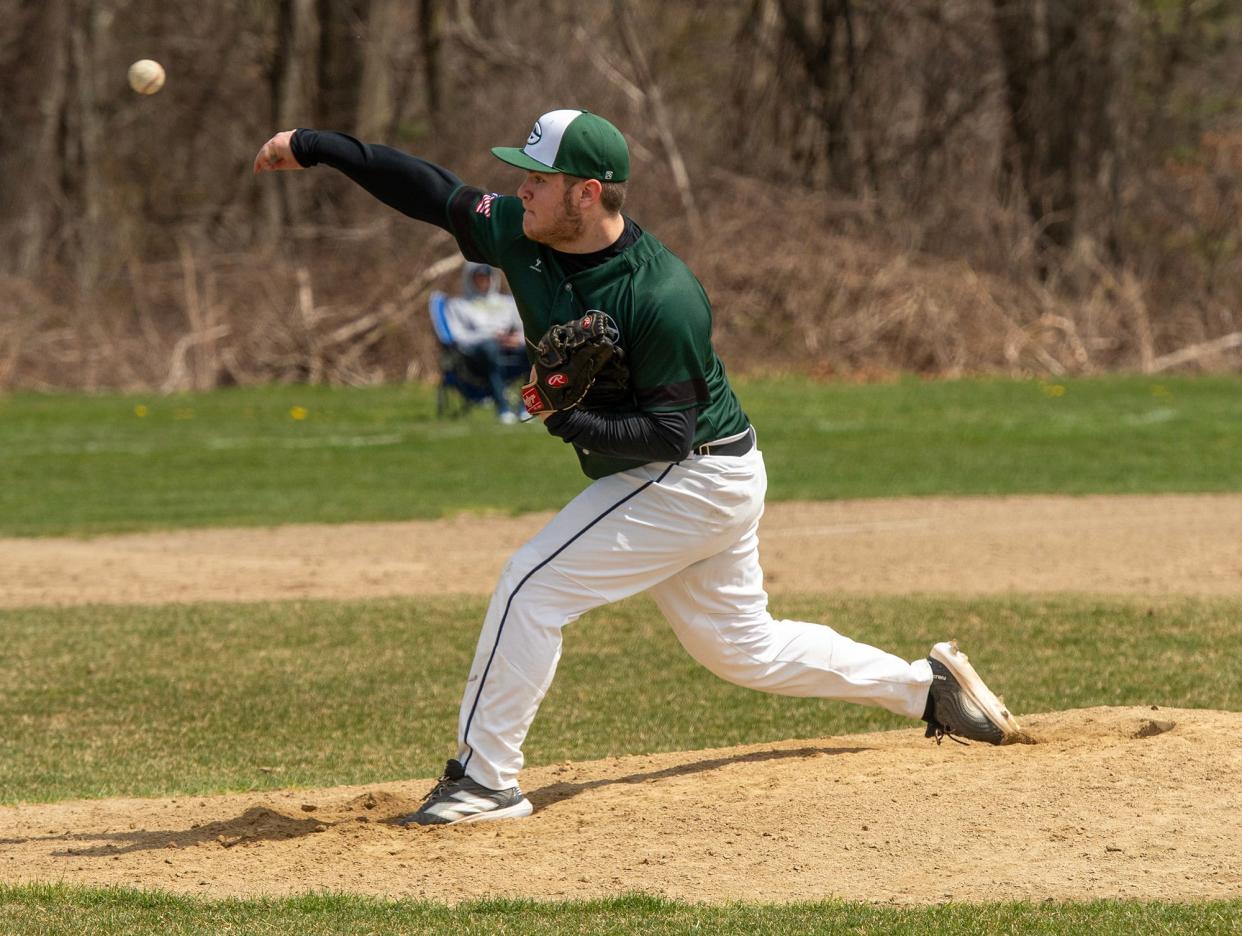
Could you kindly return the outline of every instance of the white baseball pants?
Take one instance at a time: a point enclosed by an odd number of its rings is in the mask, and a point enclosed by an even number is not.
[[[514,786],[523,763],[522,744],[554,675],[562,649],[562,628],[592,608],[649,590],[686,651],[715,674],[738,685],[785,695],[836,699],[881,707],[912,718],[922,717],[933,677],[927,660],[909,661],[849,639],[822,625],[774,619],[768,612],[758,552],[758,529],[766,491],[766,472],[757,447],[742,457],[693,455],[676,464],[656,463],[594,481],[509,560],[491,599],[464,694],[458,725],[459,758],[472,780],[495,790]]]

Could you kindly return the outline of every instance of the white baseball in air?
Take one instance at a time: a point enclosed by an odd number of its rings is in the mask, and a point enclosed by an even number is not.
[[[158,62],[148,59],[143,59],[135,62],[128,68],[128,81],[131,87],[135,92],[146,95],[156,94],[163,86],[165,81],[165,72],[163,68]]]

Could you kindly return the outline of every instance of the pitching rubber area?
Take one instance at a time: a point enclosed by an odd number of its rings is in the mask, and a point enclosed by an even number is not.
[[[1003,744],[1013,743],[1023,739],[1024,733],[1001,699],[990,690],[969,662],[969,658],[959,650],[956,641],[935,643],[929,656],[945,665],[957,680],[965,693],[1004,734]]]

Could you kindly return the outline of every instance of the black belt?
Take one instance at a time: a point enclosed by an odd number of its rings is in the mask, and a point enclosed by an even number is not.
[[[745,455],[755,447],[755,434],[752,426],[747,429],[744,435],[731,441],[716,443],[707,443],[699,446],[694,452],[699,455],[740,456]]]

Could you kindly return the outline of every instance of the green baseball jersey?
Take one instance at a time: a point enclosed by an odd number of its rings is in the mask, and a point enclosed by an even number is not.
[[[566,323],[593,309],[607,313],[616,322],[631,381],[625,399],[611,399],[604,408],[616,411],[675,411],[698,408],[695,446],[740,433],[749,425],[711,343],[712,311],[707,295],[690,269],[659,240],[644,232],[634,244],[599,265],[567,276],[550,248],[525,237],[522,226],[523,206],[518,197],[486,194],[462,187],[449,200],[449,221],[466,258],[500,267],[506,274],[528,336],[535,340],[553,325]],[[575,446],[584,473],[593,479],[638,466],[644,462],[601,455]]]

